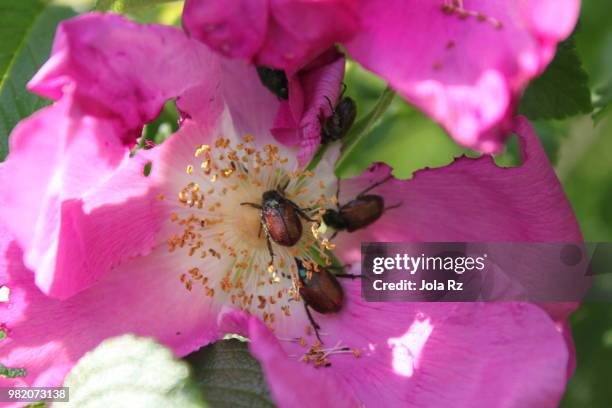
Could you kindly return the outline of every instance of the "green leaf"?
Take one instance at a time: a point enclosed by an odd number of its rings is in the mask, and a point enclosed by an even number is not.
[[[555,57],[543,74],[530,83],[523,96],[519,109],[521,113],[533,120],[540,119],[560,119],[579,114],[590,113],[593,109],[588,83],[589,79],[587,73],[583,68],[572,37],[559,44]]]
[[[0,160],[4,159],[8,151],[7,142],[8,134],[19,121],[49,103],[41,98],[28,92],[25,87],[27,83],[48,56],[56,27],[60,21],[76,15],[70,8],[50,6],[46,2],[35,0],[0,0],[0,67]]]
[[[206,401],[215,408],[238,408],[245,407],[258,408],[262,407],[269,408],[275,406],[271,399],[260,365],[249,353],[247,343],[237,340],[225,340],[203,348],[196,352],[186,357],[187,362],[192,366],[195,379],[202,390]]]
[[[377,102],[371,110],[363,117],[355,123],[343,141],[343,147],[341,155],[336,164],[336,173],[340,173],[343,167],[347,166],[351,162],[351,158],[355,150],[362,142],[365,137],[369,135],[376,126],[383,115],[393,100],[395,94],[388,86],[381,94]]]
[[[66,378],[64,385],[70,389],[70,402],[65,405],[69,407],[103,408],[115,406],[168,407],[205,407],[199,391],[191,379],[189,366],[183,361],[176,359],[170,350],[147,338],[139,338],[132,335],[126,335],[104,341],[96,348],[82,357]]]
[[[179,115],[174,100],[169,100],[164,106],[158,117],[144,126],[141,136],[138,141],[137,145],[132,149],[131,153],[132,157],[138,150],[151,148],[148,144],[158,145],[164,142],[164,141],[178,130]],[[144,174],[148,177],[148,172]]]
[[[118,13],[124,13],[135,10],[144,8],[148,8],[159,4],[171,2],[176,0],[97,0],[96,2],[95,9],[99,11],[112,11]]]
[[[609,156],[612,151],[612,121],[606,120],[594,129],[590,120],[574,121],[569,135],[564,138],[559,151],[559,159],[555,168],[556,172],[564,187],[564,191],[572,205],[572,209],[580,223],[582,234],[591,242],[607,242],[612,240],[612,179],[612,161]]]
[[[382,162],[392,167],[394,177],[402,179],[409,178],[417,171],[422,169],[443,167],[453,162],[456,157],[466,154],[474,156],[474,153],[456,144],[438,125],[425,115],[404,105],[402,101],[398,110],[392,113],[370,134],[362,140],[359,146],[355,148],[352,159],[345,165],[336,169],[342,177],[352,177],[360,174],[375,162]]]

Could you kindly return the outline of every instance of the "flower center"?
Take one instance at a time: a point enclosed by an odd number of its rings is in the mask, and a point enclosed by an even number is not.
[[[290,169],[290,160],[280,154],[280,147],[268,144],[258,149],[249,135],[238,141],[220,137],[213,144],[200,146],[195,149],[193,163],[187,163],[185,184],[179,189],[176,211],[171,214],[170,220],[175,230],[167,241],[168,252],[183,251],[187,256],[189,267],[179,274],[179,279],[188,291],[198,291],[221,304],[231,304],[259,317],[272,328],[281,320],[288,318],[297,307],[301,317],[304,312],[296,286],[298,281],[296,258],[309,262],[329,262],[329,251],[333,246],[326,240],[320,240],[316,230],[319,224],[306,219],[318,220],[324,209],[334,206],[337,180],[332,172],[313,172]],[[296,219],[302,226],[300,235],[292,246],[278,244],[273,234],[269,234],[262,214],[263,194],[272,191],[276,192],[293,208],[304,214]],[[274,214],[277,228],[289,221],[279,212]],[[299,319],[300,323],[309,326],[307,320]]]

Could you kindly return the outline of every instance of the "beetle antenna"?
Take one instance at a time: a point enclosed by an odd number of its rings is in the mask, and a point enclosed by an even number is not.
[[[342,274],[334,274],[335,277],[340,278],[346,278],[354,280],[354,279],[359,278],[364,279],[365,277],[364,275],[360,274],[360,275],[344,273],[340,273]]]
[[[344,95],[347,89],[347,85],[343,82],[342,83],[342,90],[340,96],[341,99]]]
[[[385,183],[393,178],[394,177],[390,174],[382,180],[373,184],[372,185],[368,187],[360,193],[358,194],[358,198],[359,197],[370,191],[375,188]]]
[[[239,204],[242,206],[247,206],[261,210],[262,208],[262,206],[258,204],[254,203],[247,202],[243,202]]]
[[[341,178],[337,177],[337,181],[336,198],[336,205],[338,210],[340,210],[340,179]]]
[[[278,191],[284,195],[285,191],[288,186],[290,182],[290,180],[291,179],[287,178],[285,184],[281,186],[279,186]]]
[[[335,110],[334,110],[333,106],[329,97],[325,96],[324,96],[328,103],[330,108],[330,114],[333,115]]]
[[[232,161],[230,162],[233,168],[237,167],[241,170],[247,174],[249,173],[247,168],[240,162],[238,162],[237,166],[236,164],[234,161]]]

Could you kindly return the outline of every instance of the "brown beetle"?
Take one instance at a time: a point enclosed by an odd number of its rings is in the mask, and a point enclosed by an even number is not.
[[[370,186],[356,196],[356,198],[343,205],[338,205],[338,210],[327,209],[323,215],[323,222],[336,230],[332,238],[336,235],[338,231],[345,231],[352,232],[359,229],[364,228],[379,219],[383,214],[387,210],[399,207],[402,203],[399,203],[389,207],[385,207],[384,198],[379,195],[370,194],[366,195],[367,192],[391,179],[391,175]]]
[[[340,312],[342,305],[344,296],[342,288],[335,276],[326,269],[316,264],[307,262],[303,262],[299,259],[295,258],[298,269],[298,277],[300,281],[299,293],[306,304],[316,311],[322,314],[335,313]]]
[[[342,308],[344,297],[344,292],[337,278],[348,278],[353,279],[362,276],[343,273],[335,274],[331,273],[329,268],[325,268],[313,262],[305,262],[295,257],[297,268],[297,275],[299,280],[298,291],[304,302],[305,309],[310,322],[315,330],[316,337],[321,341],[318,331],[320,327],[315,321],[312,316],[309,307],[319,313],[324,314],[338,313]]]
[[[357,115],[356,104],[352,98],[343,96],[341,95],[340,100],[334,109],[332,105],[330,99],[326,97],[330,107],[331,113],[332,115],[322,121],[321,132],[321,143],[323,144],[342,139],[346,135],[353,124]]]
[[[282,246],[290,247],[296,244],[301,238],[303,229],[300,218],[310,222],[316,221],[306,215],[305,210],[284,196],[284,191],[288,183],[284,187],[274,190],[269,190],[263,193],[261,205],[254,203],[244,202],[240,204],[259,209],[261,213],[260,235],[262,227],[266,235],[267,244],[271,259],[270,264],[273,265],[274,255],[271,244],[271,240]]]

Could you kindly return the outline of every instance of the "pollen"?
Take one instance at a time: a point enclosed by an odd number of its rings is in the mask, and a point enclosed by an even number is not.
[[[332,365],[329,359],[330,356],[340,354],[352,354],[358,359],[360,355],[360,351],[357,349],[350,349],[349,347],[343,346],[341,342],[336,343],[335,347],[327,348],[323,348],[322,343],[316,342],[302,355],[302,361],[306,363],[310,363],[317,367],[328,367]]]
[[[322,247],[327,250],[331,250],[335,249],[335,244],[331,243],[328,239],[323,239],[321,242]]]
[[[326,262],[327,258],[324,252],[334,250],[334,245],[320,235],[318,219],[330,202],[324,197],[332,197],[336,190],[337,180],[333,174],[320,174],[316,171],[296,171],[281,147],[272,144],[256,145],[254,136],[247,135],[242,137],[219,137],[207,145],[194,146],[193,163],[184,163],[181,167],[182,176],[179,190],[165,198],[167,204],[175,206],[169,216],[169,230],[166,242],[168,252],[176,256],[184,255],[182,270],[177,270],[177,279],[187,292],[207,297],[220,304],[229,303],[247,312],[258,316],[271,328],[298,325],[300,330],[306,318],[299,291],[300,283],[297,273],[296,258],[314,265],[313,254],[319,254],[317,260]],[[303,230],[300,240],[291,247],[284,247],[272,241],[270,245],[274,258],[271,258],[261,212],[256,206],[261,205],[263,192],[282,189],[284,195],[302,209],[309,219],[317,219],[315,223],[302,218]],[[255,207],[246,206],[242,203],[253,203]]]

